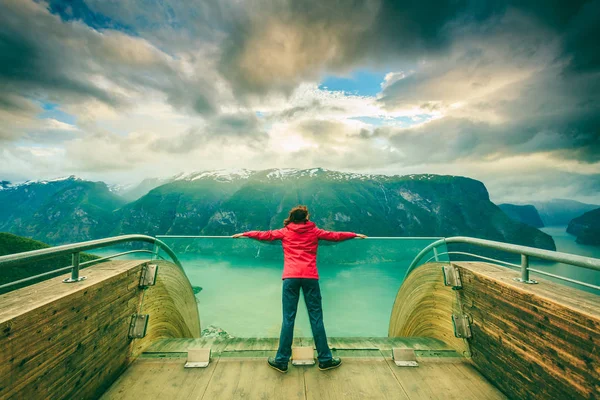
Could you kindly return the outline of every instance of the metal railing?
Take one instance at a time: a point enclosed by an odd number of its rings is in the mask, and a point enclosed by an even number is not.
[[[127,251],[81,263],[80,262],[80,253],[86,251],[115,245],[130,242],[142,242],[149,243],[163,250],[172,260],[176,265],[182,268],[182,266],[176,255],[165,243],[158,239],[150,236],[133,234],[135,235],[125,235],[89,241],[46,248],[32,251],[0,256],[0,267],[22,265],[28,263],[40,261],[61,256],[66,256],[70,255],[72,258],[72,265],[4,284],[0,285],[0,289],[2,289],[46,276],[69,270],[71,270],[71,276],[62,281],[66,283],[78,282],[86,278],[79,276],[80,267],[87,266],[128,254],[137,253],[150,253],[158,256],[157,252],[143,249]]]
[[[368,237],[364,240],[436,240],[424,248],[414,259],[406,273],[405,278],[419,263],[426,254],[433,250],[434,255],[427,262],[445,255],[464,255],[496,263],[509,268],[521,271],[521,277],[516,279],[520,282],[533,284],[538,282],[529,278],[530,272],[577,284],[598,290],[600,290],[600,286],[535,269],[529,266],[530,257],[576,266],[593,270],[600,271],[600,259],[547,250],[512,244],[468,237],[452,237],[448,238],[436,237]],[[521,256],[521,265],[505,261],[470,253],[455,251],[438,252],[438,247],[453,243],[469,244],[491,249],[503,251]],[[230,236],[174,235],[157,235],[157,238],[174,239],[230,239]]]
[[[156,235],[156,238],[182,239],[232,239],[231,235],[227,236],[221,235],[212,236],[210,235]],[[443,237],[366,237],[364,240],[438,240],[443,239]],[[241,236],[240,239],[248,239],[248,237]]]
[[[550,273],[529,267],[529,258],[533,257],[544,260],[567,264],[592,270],[600,271],[600,259],[570,254],[487,240],[468,237],[452,237],[448,238],[432,237],[368,237],[364,240],[436,240],[419,252],[410,265],[406,273],[405,278],[417,267],[424,256],[432,251],[435,255],[426,261],[438,260],[439,256],[456,254],[469,256],[501,264],[507,267],[520,270],[522,276],[516,280],[525,283],[538,283],[530,278],[529,273],[532,272],[599,290],[600,286],[595,285]],[[67,283],[79,281],[86,278],[79,276],[80,267],[87,266],[121,256],[134,253],[150,253],[161,258],[156,251],[144,250],[132,250],[80,263],[80,253],[86,251],[128,242],[144,242],[149,243],[165,251],[175,264],[182,268],[181,264],[176,255],[160,238],[186,239],[231,239],[231,236],[171,235],[158,235],[154,237],[143,235],[123,235],[115,237],[59,246],[4,256],[0,256],[0,266],[17,265],[53,258],[58,256],[71,255],[72,259],[72,265],[1,285],[1,289],[64,271],[71,270],[71,277],[63,281]],[[455,251],[438,252],[438,248],[453,243],[469,244],[520,255],[522,260],[520,265],[475,254]]]
[[[441,255],[461,254],[487,260],[506,265],[511,268],[515,268],[519,269],[522,277],[514,279],[520,282],[531,284],[538,283],[534,280],[530,279],[530,272],[532,272],[599,290],[600,286],[595,285],[539,270],[529,267],[529,260],[531,256],[543,260],[567,264],[596,271],[600,271],[600,259],[547,250],[539,249],[523,246],[481,239],[466,237],[453,237],[441,239],[425,247],[414,259],[406,272],[405,279],[419,264],[422,258],[432,250],[435,255],[425,262],[437,259]],[[468,244],[520,255],[522,260],[520,265],[464,252],[450,252],[438,253],[436,248],[454,243]]]

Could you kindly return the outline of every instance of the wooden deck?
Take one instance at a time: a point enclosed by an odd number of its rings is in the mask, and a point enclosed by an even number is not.
[[[319,371],[317,367],[295,367],[290,364],[288,374],[282,374],[268,367],[265,358],[274,354],[277,347],[277,339],[233,339],[225,340],[201,338],[197,339],[169,339],[156,342],[131,365],[105,393],[101,399],[333,399],[505,399],[506,397],[490,384],[463,358],[440,341],[428,338],[330,338],[329,342],[335,355],[342,357],[343,363],[339,370]],[[209,367],[204,369],[184,369],[187,348],[211,346],[213,353],[213,358]],[[420,367],[397,367],[391,359],[391,348],[400,346],[414,348]],[[312,345],[312,339],[295,339],[295,345]]]

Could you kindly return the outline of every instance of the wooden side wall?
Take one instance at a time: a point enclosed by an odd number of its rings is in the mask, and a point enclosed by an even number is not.
[[[138,287],[143,261],[113,261],[86,268],[82,274],[88,278],[80,283],[66,284],[60,282],[66,275],[52,279],[0,296],[0,398],[50,399],[98,398],[123,371],[141,349],[149,343],[148,338],[181,337],[199,337],[199,327],[197,306],[189,283],[177,267],[167,262],[160,266],[159,274],[165,274],[157,286],[144,291]],[[139,311],[142,298],[149,306],[163,301],[169,311],[161,313],[158,306],[142,311],[150,314],[147,338],[132,341],[127,337],[131,315]],[[165,299],[164,293],[178,294],[176,299]],[[174,311],[172,307],[183,307],[187,309]]]
[[[399,290],[390,322],[389,336],[425,336],[441,339],[459,351],[461,340],[454,337],[450,315],[460,310],[472,319],[472,338],[468,340],[472,363],[491,382],[510,398],[521,399],[600,399],[600,296],[540,279],[538,285],[521,284],[513,280],[519,273],[508,269],[485,263],[452,262],[459,270],[464,288],[455,291],[443,286],[443,274],[440,266],[433,263],[424,265],[413,271]]]
[[[464,311],[472,317],[473,338],[469,340],[474,365],[486,378],[511,398],[526,399],[600,399],[600,296],[544,280],[536,285],[521,284],[512,280],[520,274],[505,268],[483,263],[454,263],[460,270],[463,286],[459,293],[462,299]]]

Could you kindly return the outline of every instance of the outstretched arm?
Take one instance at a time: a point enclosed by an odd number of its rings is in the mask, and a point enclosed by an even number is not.
[[[233,235],[234,239],[243,236],[263,241],[268,241],[281,240],[283,237],[283,228],[278,230],[262,231],[250,231],[238,234]]]
[[[362,238],[366,238],[366,236],[361,234],[357,234],[352,232],[340,232],[328,231],[320,229],[317,229],[317,235],[318,239],[332,241],[342,241],[350,239],[357,237]]]

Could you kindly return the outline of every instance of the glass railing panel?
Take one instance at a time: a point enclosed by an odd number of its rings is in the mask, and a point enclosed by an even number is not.
[[[230,335],[236,337],[278,337],[281,324],[281,297],[283,262],[281,242],[266,243],[248,239],[214,238],[193,238],[189,239],[161,237],[164,242],[176,252],[196,293],[202,327],[205,335]],[[408,267],[416,255],[425,247],[437,239],[373,239],[363,240],[355,239],[339,243],[321,242],[318,253],[318,265],[323,302],[324,320],[328,335],[342,337],[387,336],[392,306]],[[308,337],[312,336],[305,305],[301,295],[294,334],[299,337]],[[432,252],[425,257],[424,261],[433,256]],[[443,247],[439,253],[447,251]]]

